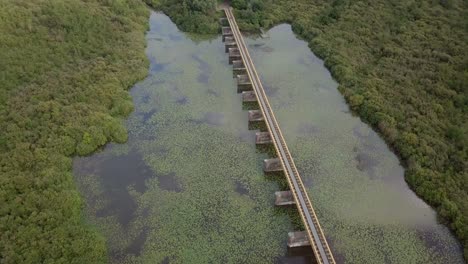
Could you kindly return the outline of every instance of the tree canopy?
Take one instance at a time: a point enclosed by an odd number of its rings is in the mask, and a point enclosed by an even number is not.
[[[216,34],[219,30],[219,19],[221,15],[216,9],[217,1],[215,0],[144,0],[147,4],[154,8],[162,11],[168,15],[180,29],[184,31],[202,34]]]
[[[147,74],[146,66],[144,33],[149,12],[141,0],[92,0],[82,1],[64,0],[3,0],[0,9],[0,199],[0,259],[5,263],[85,263],[106,262],[105,240],[83,221],[82,202],[71,176],[71,156],[89,154],[109,141],[124,142],[128,136],[120,120],[133,109],[126,89]],[[323,59],[339,84],[339,88],[354,111],[381,133],[406,165],[406,179],[415,192],[431,204],[464,244],[466,260],[468,256],[468,63],[467,2],[462,0],[360,0],[263,0],[232,0],[241,30],[253,30],[285,22],[291,23],[294,31],[307,41],[312,50]],[[216,0],[144,0],[150,5],[167,13],[182,30],[200,33],[214,33],[219,31]]]
[[[140,0],[109,1],[103,0],[74,1],[48,0],[28,1],[24,0],[4,0],[0,8],[0,202],[0,263],[106,263],[106,250],[104,238],[83,220],[82,201],[72,177],[72,156],[89,154],[109,141],[124,142],[128,136],[120,120],[132,110],[132,103],[126,90],[134,83],[145,76],[147,63],[144,52],[145,44],[144,33],[147,28],[148,10]]]

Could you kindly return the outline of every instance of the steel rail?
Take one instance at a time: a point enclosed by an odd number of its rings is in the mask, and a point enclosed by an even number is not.
[[[234,38],[236,42],[253,88],[266,122],[269,131],[272,136],[272,140],[281,162],[294,198],[302,219],[305,225],[311,245],[318,262],[321,263],[331,264],[336,263],[334,259],[316,215],[304,186],[301,178],[298,172],[271,107],[259,77],[239,29],[231,9],[224,9]]]

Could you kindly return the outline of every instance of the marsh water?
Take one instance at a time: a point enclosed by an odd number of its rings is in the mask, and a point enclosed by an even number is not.
[[[299,228],[297,213],[292,209],[274,208],[274,192],[285,187],[280,177],[266,177],[262,171],[262,160],[268,156],[255,146],[255,131],[249,130],[247,119],[220,35],[208,40],[195,39],[179,31],[164,14],[151,13],[147,55],[151,63],[148,76],[130,91],[136,108],[125,122],[130,135],[127,144],[109,144],[100,152],[88,157],[75,159],[74,170],[76,181],[86,202],[87,219],[106,237],[111,263],[305,263],[311,260],[311,252],[293,253],[286,249],[287,233]],[[336,258],[341,263],[463,263],[460,245],[445,226],[438,223],[434,211],[409,189],[403,178],[404,171],[396,157],[374,131],[351,114],[333,79],[321,61],[308,48],[306,43],[296,38],[289,25],[279,25],[270,30],[267,38],[246,38],[248,46],[295,161],[303,178]]]

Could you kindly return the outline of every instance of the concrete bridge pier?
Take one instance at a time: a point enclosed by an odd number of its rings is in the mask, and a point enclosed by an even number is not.
[[[256,132],[256,144],[259,145],[264,145],[273,143],[269,132]]]
[[[249,110],[248,112],[248,116],[249,122],[257,122],[264,121],[264,118],[262,112],[259,110]]]
[[[238,92],[249,91],[253,90],[252,84],[248,75],[237,75],[237,80]]]
[[[263,168],[264,172],[268,173],[269,172],[279,172],[283,171],[283,168],[281,162],[279,158],[274,158],[270,159],[265,159],[263,164]]]
[[[275,205],[278,206],[286,206],[295,205],[295,201],[293,195],[294,194],[290,191],[279,191],[275,192]]]
[[[239,60],[241,59],[241,55],[239,50],[236,46],[236,48],[230,48],[228,49],[229,59],[229,64],[233,64],[233,61]]]
[[[229,52],[229,48],[237,48],[237,43],[236,43],[234,38],[229,36],[225,38],[225,51],[226,53]]]
[[[294,232],[289,232],[288,235],[288,242],[287,244],[289,248],[302,247],[308,246],[309,248],[311,245],[306,231],[296,231]]]
[[[234,77],[235,77],[240,74],[246,74],[246,69],[244,64],[242,60],[234,60],[232,63],[233,67],[233,71]]]
[[[245,103],[253,102],[257,102],[257,99],[254,91],[243,91],[242,94],[242,102]]]
[[[262,110],[248,110],[248,121],[249,121],[248,125],[248,129],[251,130],[257,130],[264,131],[264,132],[268,130],[266,125],[264,117],[261,111]]]
[[[242,109],[245,110],[254,110],[259,109],[259,107],[256,95],[254,91],[241,91],[242,97]]]
[[[258,131],[260,132],[256,132],[255,141],[256,145],[256,149],[260,152],[266,153],[269,157],[274,157],[277,155],[273,143],[270,133],[271,132],[265,131]]]
[[[233,33],[230,27],[228,26],[223,26],[222,29],[222,39],[223,43],[225,41],[227,37],[233,37]]]

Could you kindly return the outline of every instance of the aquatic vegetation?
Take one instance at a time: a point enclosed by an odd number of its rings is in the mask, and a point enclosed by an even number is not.
[[[277,257],[285,254],[287,233],[294,228],[288,215],[274,206],[274,192],[280,189],[279,183],[264,176],[260,160],[267,155],[258,153],[252,140],[246,140],[244,133],[248,133],[252,139],[255,132],[248,132],[247,114],[242,108],[230,67],[226,66],[227,59],[219,39],[215,42],[202,42],[196,45],[175,29],[174,25],[164,15],[154,14],[151,19],[152,30],[147,36],[158,35],[159,41],[150,41],[147,52],[159,62],[166,64],[163,70],[139,83],[132,91],[136,107],[128,121],[129,137],[127,152],[113,151],[114,144],[101,153],[76,161],[77,181],[82,191],[90,201],[87,211],[91,222],[101,229],[108,239],[108,245],[113,262],[132,263],[157,263],[167,259],[172,263],[220,263],[272,263]],[[126,163],[119,157],[126,157],[127,166],[134,169],[123,174],[128,180],[113,187],[115,181],[120,182],[121,175],[105,167],[114,167],[116,163]],[[152,174],[145,176],[144,188],[137,188],[135,179],[141,167],[149,168]],[[134,203],[134,207],[113,206],[111,201],[123,197]],[[130,219],[125,225],[117,217],[125,212]],[[209,75],[208,82],[198,78],[201,73]],[[173,35],[183,37],[181,41],[174,41]],[[183,105],[177,100],[181,97],[187,98]],[[144,120],[141,113],[151,113]],[[162,28],[154,31],[155,24]],[[89,184],[89,180],[100,183]],[[290,214],[294,216],[294,210],[289,210]]]
[[[249,46],[265,44],[272,48],[274,52],[266,53],[258,49],[251,49],[251,54],[264,83],[268,87],[280,87],[269,98],[290,149],[316,209],[320,220],[336,254],[348,263],[463,263],[459,245],[447,228],[437,222],[434,212],[409,189],[404,180],[404,172],[397,159],[375,132],[349,113],[348,108],[337,89],[337,85],[319,59],[309,52],[306,42],[294,38],[290,25],[279,25],[268,32],[269,39],[248,40]]]
[[[435,208],[445,223],[450,227],[465,246],[465,258],[468,259],[468,212],[467,167],[468,128],[466,118],[467,86],[466,55],[468,51],[466,25],[467,3],[461,0],[445,1],[350,1],[346,0],[324,1],[289,1],[265,1],[264,9],[255,12],[250,8],[237,11],[245,29],[257,28],[266,24],[285,22],[291,23],[295,32],[307,41],[310,47],[317,55],[325,60],[325,64],[339,84],[339,88],[354,112],[375,128],[403,161],[406,167],[406,180],[414,191]]]
[[[308,42],[309,46],[325,63],[339,84],[339,88],[353,111],[380,133],[404,163],[407,169],[405,173],[407,181],[415,192],[436,209],[443,220],[455,233],[465,246],[465,253],[468,260],[468,188],[467,178],[468,158],[467,91],[468,82],[466,66],[468,36],[466,28],[467,6],[466,1],[458,0],[425,1],[377,0],[352,1],[348,0],[323,1],[292,0],[236,0],[229,3],[234,7],[237,21],[242,31],[257,31],[261,28],[269,28],[280,23],[286,22],[291,24],[295,33]],[[205,22],[213,15],[207,13]],[[172,17],[180,16],[167,13]]]
[[[87,210],[89,219],[107,238],[112,261],[118,263],[156,263],[166,261],[177,263],[195,262],[252,263],[271,263],[286,255],[286,232],[302,229],[302,224],[295,208],[274,208],[274,192],[289,189],[282,173],[263,175],[262,160],[273,155],[271,148],[254,146],[255,131],[249,131],[248,119],[239,95],[220,39],[195,43],[187,38],[163,14],[152,14],[147,53],[156,63],[166,65],[162,70],[137,84],[132,91],[136,111],[128,118],[129,141],[123,145],[111,145],[97,155],[77,160],[75,167],[77,181],[88,202]],[[271,52],[253,51],[252,56],[267,86],[277,88],[270,98],[282,128],[336,255],[350,263],[391,261],[395,262],[433,263],[460,262],[461,256],[458,245],[447,229],[436,222],[433,211],[414,196],[403,182],[403,171],[396,158],[373,131],[351,115],[328,72],[302,41],[297,40],[288,26],[282,25],[269,32],[270,39],[247,40],[254,44],[268,43]],[[110,170],[116,163],[125,164],[132,172],[124,169]],[[208,75],[208,83],[198,78],[203,72]]]

